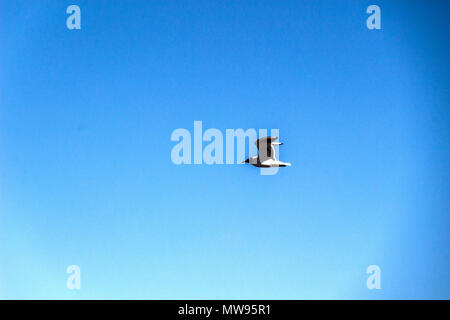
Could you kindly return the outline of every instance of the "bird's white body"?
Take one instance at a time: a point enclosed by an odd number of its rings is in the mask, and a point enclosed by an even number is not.
[[[264,137],[266,138],[261,138],[255,142],[256,145],[259,151],[259,156],[255,156],[243,161],[257,167],[267,167],[265,168],[274,167],[282,167],[291,166],[291,163],[283,162],[279,161],[276,157],[275,150],[274,146],[283,144],[279,142],[275,142],[279,137]]]
[[[283,162],[280,161],[275,159],[268,159],[264,161],[260,162],[258,156],[250,157],[248,163],[258,167],[282,167],[291,166],[291,163]]]
[[[280,167],[291,166],[291,163],[284,162],[277,160],[272,159],[268,159],[268,160],[261,162],[262,166],[276,167]]]

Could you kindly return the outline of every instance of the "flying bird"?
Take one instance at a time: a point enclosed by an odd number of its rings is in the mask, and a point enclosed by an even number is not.
[[[275,142],[279,138],[275,136],[273,137],[266,137],[258,139],[255,143],[258,149],[260,155],[249,158],[241,163],[248,163],[256,167],[261,167],[265,168],[274,167],[282,167],[291,166],[291,163],[282,162],[276,159],[275,148],[274,146],[284,144],[280,142]]]

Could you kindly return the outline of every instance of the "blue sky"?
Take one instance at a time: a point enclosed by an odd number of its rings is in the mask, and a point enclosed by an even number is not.
[[[449,212],[449,43],[448,2],[392,1],[11,1],[0,0],[0,298],[39,299],[450,299]],[[241,165],[174,165],[171,160],[171,133],[178,128],[193,130],[193,122],[201,119],[204,128],[280,129],[281,160],[294,164],[271,176],[261,176],[257,168]],[[365,269],[373,263],[381,267],[381,290],[367,290]],[[366,29],[366,8],[373,3],[381,6],[381,30]],[[81,7],[81,30],[66,29],[66,7],[74,3]],[[66,267],[75,264],[81,267],[81,291],[66,289]]]

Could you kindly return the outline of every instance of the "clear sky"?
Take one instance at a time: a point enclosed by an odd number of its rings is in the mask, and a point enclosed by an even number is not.
[[[26,299],[251,299],[371,299],[450,298],[449,203],[449,40],[449,1],[66,1],[28,1],[0,0],[0,297]],[[171,162],[172,132],[179,127],[192,131],[194,120],[202,120],[204,129],[279,129],[282,143],[280,160],[292,163],[292,167],[281,168],[277,175],[261,176],[258,169],[248,165],[176,165]],[[81,30],[66,29],[66,7],[72,3],[81,7]],[[81,291],[66,289],[66,269],[70,264],[81,267]],[[381,290],[366,289],[366,268],[374,264],[381,268]],[[381,7],[381,30],[368,30],[366,8],[373,3]]]

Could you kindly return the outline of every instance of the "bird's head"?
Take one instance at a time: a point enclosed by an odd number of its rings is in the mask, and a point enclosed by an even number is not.
[[[258,161],[258,156],[253,156],[255,157],[248,158],[244,161],[240,162],[243,163],[256,164]]]

